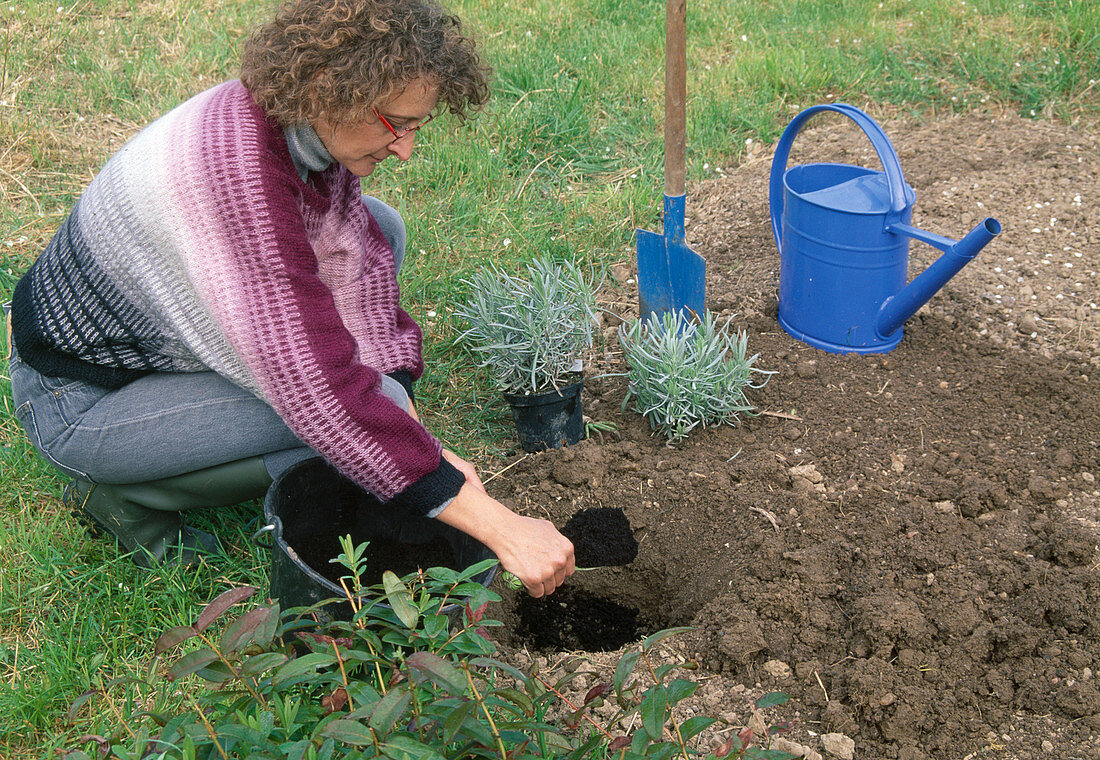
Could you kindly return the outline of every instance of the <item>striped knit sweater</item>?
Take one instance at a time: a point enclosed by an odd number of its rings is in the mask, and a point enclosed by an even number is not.
[[[69,377],[114,389],[151,372],[216,371],[270,403],[297,436],[352,479],[385,500],[397,500],[425,514],[454,497],[465,478],[441,456],[441,443],[381,392],[381,373],[413,379],[423,372],[420,329],[400,307],[392,250],[362,203],[358,178],[336,163],[305,183],[296,171],[281,129],[268,121],[239,82],[228,82],[194,97],[147,127],[120,150],[93,180],[60,230],[18,285],[13,298],[14,342],[23,361],[45,375]]]

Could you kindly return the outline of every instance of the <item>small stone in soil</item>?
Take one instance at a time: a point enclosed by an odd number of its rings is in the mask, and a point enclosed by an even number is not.
[[[577,511],[560,531],[574,544],[576,567],[620,566],[632,562],[637,556],[639,547],[627,518],[621,509],[605,508],[591,508]]]

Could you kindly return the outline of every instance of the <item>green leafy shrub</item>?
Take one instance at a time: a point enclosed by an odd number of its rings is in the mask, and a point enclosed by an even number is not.
[[[693,321],[680,314],[665,313],[660,320],[635,320],[620,327],[619,334],[628,367],[629,385],[623,408],[633,399],[633,408],[648,419],[652,427],[666,436],[670,442],[680,441],[696,427],[736,421],[740,414],[753,415],[756,408],[746,399],[745,390],[763,387],[772,373],[753,367],[757,355],[747,357],[747,337],[743,331],[732,335],[728,330],[729,320],[719,327],[716,316],[708,310],[699,321]],[[763,381],[754,385],[751,381],[753,373],[765,376]]]
[[[101,733],[87,733],[77,740],[101,758],[205,760],[315,760],[373,758],[428,760],[495,758],[502,760],[617,758],[621,760],[662,760],[673,757],[788,758],[765,747],[771,735],[785,726],[772,726],[758,747],[744,730],[709,754],[693,746],[716,720],[698,715],[678,723],[671,718],[674,707],[693,693],[699,684],[676,675],[691,666],[654,662],[658,646],[681,628],[653,634],[622,657],[610,682],[596,684],[581,700],[571,701],[563,693],[576,672],[552,682],[535,669],[524,671],[498,659],[484,628],[500,624],[485,617],[487,604],[500,597],[470,580],[489,566],[486,561],[461,572],[438,567],[400,579],[388,572],[381,586],[348,593],[355,612],[351,620],[317,624],[305,610],[280,611],[278,604],[258,605],[227,621],[215,635],[214,624],[255,592],[250,586],[228,590],[206,606],[193,625],[172,628],[157,639],[157,656],[199,643],[167,665],[168,684],[158,686],[136,678],[115,679],[79,698],[69,712],[74,719],[93,698],[105,700],[111,708],[99,722]],[[612,719],[600,723],[591,711],[612,698],[618,706]],[[112,699],[112,690],[139,682],[144,690],[138,698]],[[347,542],[341,560],[355,569],[361,564],[363,546],[352,550]],[[553,704],[566,706],[565,717],[555,722],[546,718]],[[774,693],[757,704],[762,707],[780,703],[787,697]],[[68,752],[68,760],[91,760],[84,748]],[[452,605],[461,610],[453,621],[443,610]]]
[[[516,395],[546,392],[574,382],[583,352],[591,346],[596,318],[595,294],[598,288],[595,278],[585,274],[576,264],[539,257],[527,264],[523,275],[508,274],[492,263],[463,282],[468,288],[468,304],[455,311],[470,326],[459,338],[482,356],[481,365],[489,368],[494,383],[503,392]]]

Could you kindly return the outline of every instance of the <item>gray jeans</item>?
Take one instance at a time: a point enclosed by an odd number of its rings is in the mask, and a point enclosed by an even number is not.
[[[299,441],[269,404],[214,372],[147,375],[114,391],[69,378],[44,376],[22,362],[13,346],[9,366],[16,415],[39,454],[66,475],[94,482],[116,484],[145,482],[203,469],[239,459],[261,456],[272,479],[295,462],[318,455]],[[397,211],[378,200],[364,195],[364,201],[391,244],[398,268],[402,262],[405,246],[405,226]],[[400,383],[383,376],[383,391],[407,410],[411,402]]]

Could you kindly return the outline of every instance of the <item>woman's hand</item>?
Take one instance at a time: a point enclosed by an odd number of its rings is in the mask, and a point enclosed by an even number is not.
[[[502,568],[514,574],[523,584],[531,596],[536,598],[553,593],[575,570],[573,545],[547,520],[518,515],[488,495],[475,472],[473,479],[468,479],[456,497],[436,518],[470,535],[488,546],[500,560]],[[466,471],[450,458],[471,466],[452,453],[444,451],[444,455],[461,470]]]
[[[502,528],[502,541],[495,546],[490,545],[500,560],[503,568],[516,576],[523,584],[531,596],[537,598],[551,594],[575,571],[573,544],[561,534],[552,523],[546,520],[519,515],[508,511],[512,519],[506,528]]]

